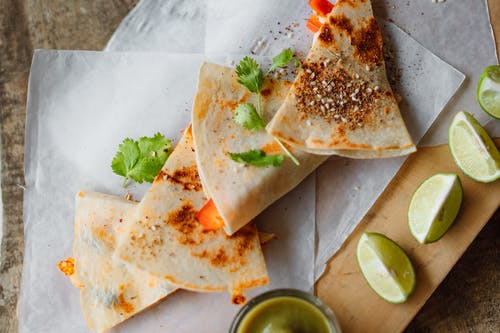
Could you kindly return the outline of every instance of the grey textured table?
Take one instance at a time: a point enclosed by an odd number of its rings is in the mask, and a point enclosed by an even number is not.
[[[38,48],[57,49],[82,49],[101,50],[121,20],[133,7],[138,0],[0,0],[0,98],[2,182],[2,190],[4,210],[3,239],[1,250],[0,281],[0,333],[17,331],[16,305],[22,268],[23,246],[22,197],[25,106],[28,75],[33,50]],[[499,232],[500,212],[498,211],[438,289],[407,328],[406,332],[500,332],[500,261]],[[493,19],[500,21],[500,0],[490,0]],[[500,34],[500,24],[495,24],[495,30]]]

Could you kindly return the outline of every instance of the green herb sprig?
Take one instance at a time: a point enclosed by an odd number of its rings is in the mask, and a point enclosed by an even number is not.
[[[124,139],[119,146],[119,150],[114,157],[111,164],[112,169],[115,174],[125,177],[122,186],[125,187],[130,178],[138,183],[148,182],[152,183],[154,179],[161,169],[171,152],[171,141],[167,139],[159,133],[151,137],[141,137],[138,141],[128,138]]]
[[[237,106],[235,113],[234,120],[246,129],[254,131],[263,129],[266,124],[263,116],[262,99],[262,90],[264,79],[273,71],[286,66],[294,59],[295,65],[300,68],[300,61],[293,53],[289,47],[273,58],[273,62],[270,68],[264,73],[255,60],[247,56],[240,61],[236,68],[236,74],[238,77],[238,82],[245,87],[251,92],[257,94],[257,107],[250,103],[242,103]],[[279,167],[285,158],[283,154],[268,156],[261,150],[250,150],[246,152],[237,154],[233,153],[229,153],[230,157],[237,162],[243,163],[260,167],[269,166]],[[274,139],[283,151],[296,165],[301,165],[298,160],[285,146],[278,138],[274,137]]]

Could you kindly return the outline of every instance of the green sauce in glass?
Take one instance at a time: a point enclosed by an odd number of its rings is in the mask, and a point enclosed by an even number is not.
[[[249,311],[241,320],[236,331],[238,333],[333,333],[328,320],[321,311],[312,304],[304,300],[295,297],[287,296],[281,296],[266,300],[258,304]]]

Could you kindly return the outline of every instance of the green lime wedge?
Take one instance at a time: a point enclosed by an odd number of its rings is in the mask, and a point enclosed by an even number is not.
[[[454,118],[449,129],[449,146],[452,154],[457,165],[466,175],[475,180],[481,182],[492,182],[496,180],[500,177],[500,154],[493,141],[472,115],[464,111],[460,111]]]
[[[363,274],[370,287],[381,297],[385,300],[392,303],[401,303],[407,300],[408,296],[413,292],[416,283],[415,274],[411,261],[401,247],[393,241],[382,234],[374,233],[363,233],[357,245],[357,257],[358,263]]]
[[[417,241],[423,244],[437,241],[444,235],[453,223],[457,215],[460,208],[463,196],[463,189],[458,175],[454,174],[437,174],[430,177],[421,184],[414,193],[409,205],[408,214],[408,222],[410,231]]]
[[[483,72],[478,83],[478,87],[477,91],[478,101],[481,107],[484,111],[492,116],[497,119],[500,119],[500,66],[498,65],[486,67]]]

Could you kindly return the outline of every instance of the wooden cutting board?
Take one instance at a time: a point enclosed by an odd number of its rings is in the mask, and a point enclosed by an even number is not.
[[[446,145],[429,148],[422,148],[408,158],[398,173],[341,248],[329,261],[326,272],[316,285],[316,291],[320,298],[333,309],[339,321],[344,333],[402,332],[436,289],[500,205],[500,180],[492,184],[482,184],[469,179],[458,170]],[[415,266],[417,277],[417,286],[414,293],[406,303],[397,305],[387,303],[377,296],[366,283],[358,268],[355,249],[360,236],[365,231],[381,232],[398,242],[407,252]],[[453,226],[443,238],[434,244],[421,245],[414,240],[408,231],[406,213],[410,198],[419,184],[431,175],[440,172],[455,172],[459,174],[464,190],[464,199],[461,210]],[[489,0],[490,14],[498,54],[500,50],[500,1]],[[500,147],[500,138],[495,143]]]
[[[499,206],[500,202],[500,180],[490,184],[479,183],[467,178],[456,166],[446,144],[438,147],[423,148],[409,157],[390,184],[334,257],[329,261],[326,272],[316,285],[317,293],[333,310],[336,314],[344,333],[401,332],[405,328],[446,276]],[[356,261],[356,247],[360,236],[364,231],[379,232],[385,234],[403,247],[410,257],[415,267],[417,276],[417,286],[414,293],[406,303],[397,305],[387,303],[377,296],[369,287],[361,274]],[[454,225],[442,239],[433,244],[421,245],[411,236],[407,224],[407,208],[412,195],[418,185],[430,176],[442,172],[454,172],[459,174],[464,190],[463,204]],[[500,147],[500,138],[495,143]]]
[[[333,309],[339,321],[344,333],[359,333],[402,332],[444,279],[500,205],[500,179],[492,184],[484,184],[473,181],[458,170],[446,145],[428,148],[421,148],[409,157],[393,180],[340,249],[329,261],[326,272],[316,285],[316,291],[320,298]],[[414,293],[406,303],[397,305],[387,303],[377,296],[366,283],[358,267],[355,254],[356,245],[361,235],[365,230],[383,233],[398,242],[407,252],[415,266],[417,277],[417,286]],[[411,196],[419,184],[431,175],[442,172],[455,172],[459,174],[464,190],[463,204],[454,225],[442,239],[433,244],[421,245],[414,240],[407,227],[407,209]],[[497,52],[500,52],[500,1],[489,0],[490,15],[496,42]],[[496,138],[496,145],[500,147],[500,139]]]

